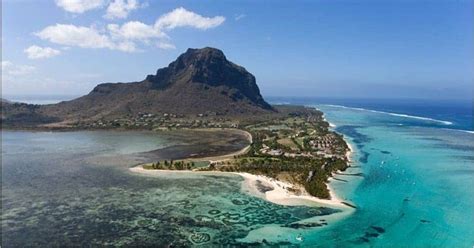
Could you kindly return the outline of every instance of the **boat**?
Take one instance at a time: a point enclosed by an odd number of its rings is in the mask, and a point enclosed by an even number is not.
[[[296,238],[296,240],[301,242],[302,240],[303,242],[303,236],[300,234],[298,234]]]

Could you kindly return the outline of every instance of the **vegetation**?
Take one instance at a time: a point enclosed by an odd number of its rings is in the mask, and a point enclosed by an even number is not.
[[[154,163],[147,164],[143,166],[146,169],[165,170],[190,170],[194,168],[195,166],[195,162],[176,161],[170,160],[169,163],[167,159],[163,161],[159,161]]]
[[[196,166],[194,160],[166,161],[158,162],[146,165],[146,169],[192,170],[207,171],[240,172],[263,175],[301,186],[310,194],[322,198],[330,198],[329,191],[326,184],[330,175],[339,170],[343,171],[349,166],[345,155],[348,148],[342,136],[328,129],[329,125],[324,120],[321,112],[311,109],[301,112],[291,112],[285,117],[250,124],[242,128],[251,133],[253,141],[246,153],[227,159],[206,164],[205,166]]]

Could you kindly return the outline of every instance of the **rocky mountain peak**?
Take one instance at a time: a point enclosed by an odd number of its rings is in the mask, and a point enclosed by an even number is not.
[[[221,87],[223,94],[227,94],[234,99],[247,99],[258,106],[267,109],[271,109],[271,106],[263,100],[256,82],[255,77],[244,68],[229,61],[221,50],[209,47],[198,49],[189,49],[179,57],[167,67],[159,69],[156,74],[147,76],[146,80],[153,83],[153,88],[158,89],[166,89],[172,87],[179,87],[184,88],[201,84],[213,87]]]

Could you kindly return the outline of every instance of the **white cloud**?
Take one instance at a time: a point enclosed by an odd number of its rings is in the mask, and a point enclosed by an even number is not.
[[[37,69],[33,66],[25,65],[17,65],[9,61],[2,61],[2,79],[4,79],[4,77],[13,76],[25,75],[30,74],[36,70]]]
[[[127,42],[129,44],[135,44],[135,42],[141,42],[145,44],[150,44],[151,41],[156,39],[160,40],[157,46],[162,49],[174,49],[175,46],[166,41],[170,38],[166,34],[161,31],[153,26],[149,25],[136,21],[132,21],[126,23],[121,26],[114,24],[108,24],[107,28],[110,34],[112,40],[117,41]]]
[[[53,43],[68,46],[75,46],[83,48],[107,48],[113,50],[118,50],[127,52],[131,52],[135,51],[135,45],[133,42],[123,41],[113,42],[107,34],[104,34],[92,27],[87,27],[70,25],[62,24],[55,24],[57,25],[50,26],[36,33],[35,34],[43,40],[47,40]]]
[[[5,69],[14,64],[11,63],[13,62],[7,61],[2,61],[2,71],[5,71]]]
[[[118,50],[126,52],[134,52],[136,49],[135,44],[132,42],[121,40],[123,41],[112,41],[108,34],[99,31],[92,27],[86,27],[67,24],[58,24],[50,26],[34,34],[43,39],[58,44],[68,46],[75,46],[83,48],[107,48],[113,50]]]
[[[112,48],[113,45],[108,36],[101,34],[93,28],[72,25],[62,24],[57,24],[52,26],[49,26],[40,31],[35,34],[43,40],[47,40],[53,43],[68,46],[78,46],[84,48]]]
[[[234,19],[236,20],[234,21],[238,21],[246,17],[246,15],[244,14],[238,14],[240,15],[236,15]]]
[[[166,50],[175,49],[176,49],[175,45],[172,44],[167,42],[158,42],[157,45],[158,48]]]
[[[119,50],[125,52],[131,52],[140,51],[140,50],[136,48],[136,44],[134,42],[130,41],[123,41],[116,43],[112,49]]]
[[[106,1],[102,0],[57,0],[55,1],[57,6],[60,7],[69,12],[76,13],[83,13],[86,11],[103,7]]]
[[[164,33],[157,29],[152,26],[136,21],[132,21],[126,23],[121,26],[114,24],[109,24],[107,27],[112,37],[116,39],[139,40],[146,41],[151,38],[163,38],[167,36]]]
[[[173,29],[179,27],[193,27],[199,29],[205,30],[207,29],[216,27],[222,24],[226,19],[222,16],[208,17],[204,17],[200,15],[193,12],[187,10],[181,7],[161,16],[155,23],[155,27],[159,29]]]
[[[169,42],[170,38],[164,31],[182,27],[190,27],[203,30],[216,27],[224,22],[225,18],[221,16],[209,17],[204,17],[181,7],[159,17],[153,26],[137,21],[133,21],[127,22],[122,25],[114,24],[108,24],[106,29],[100,30],[93,27],[76,26],[69,24],[58,24],[49,26],[34,34],[40,38],[62,46],[88,48],[105,48],[113,50],[118,50],[126,52],[131,52],[140,51],[137,45],[141,43],[146,45],[150,45],[152,41],[156,42],[158,48],[165,49],[173,49],[176,47]]]
[[[105,18],[110,19],[122,19],[127,17],[130,11],[137,9],[139,6],[139,4],[137,0],[114,0],[114,1],[110,3],[108,7],[104,16]]]
[[[58,50],[48,47],[41,47],[34,45],[33,45],[24,50],[24,51],[27,55],[29,59],[35,59],[48,58],[56,56],[60,54],[61,52]]]

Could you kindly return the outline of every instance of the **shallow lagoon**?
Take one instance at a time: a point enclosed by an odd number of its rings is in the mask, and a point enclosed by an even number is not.
[[[169,147],[188,142],[185,138],[160,134],[93,132],[59,133],[4,132],[2,157],[3,191],[2,235],[4,247],[28,244],[40,245],[55,239],[58,244],[132,245],[173,244],[205,247],[220,244],[240,244],[260,246],[265,243],[282,245],[335,247],[339,246],[408,247],[471,247],[474,242],[474,202],[472,191],[474,187],[474,134],[455,130],[446,130],[442,124],[366,111],[318,105],[330,122],[336,124],[336,130],[346,135],[355,149],[353,167],[335,178],[331,183],[341,197],[355,204],[358,208],[349,215],[330,214],[338,210],[328,208],[279,206],[241,192],[241,177],[228,175],[167,174],[157,178],[131,174],[127,168],[150,158],[139,152]],[[296,238],[300,235],[304,238],[300,241]]]
[[[133,174],[128,170],[130,166],[147,161],[147,153],[138,153],[190,142],[189,138],[170,136],[165,133],[158,134],[125,132],[64,132],[60,133],[38,132],[17,132],[5,131],[3,135],[2,187],[3,191],[2,234],[4,247],[14,247],[28,245],[140,245],[173,244],[179,246],[229,244],[236,244],[252,230],[268,224],[287,225],[300,220],[336,212],[329,208],[279,206],[240,192],[242,179],[238,176],[226,175],[219,176],[182,173],[177,174],[169,173],[159,177],[151,177]],[[295,236],[287,236],[281,242],[296,242]],[[319,226],[327,225],[323,221]]]

